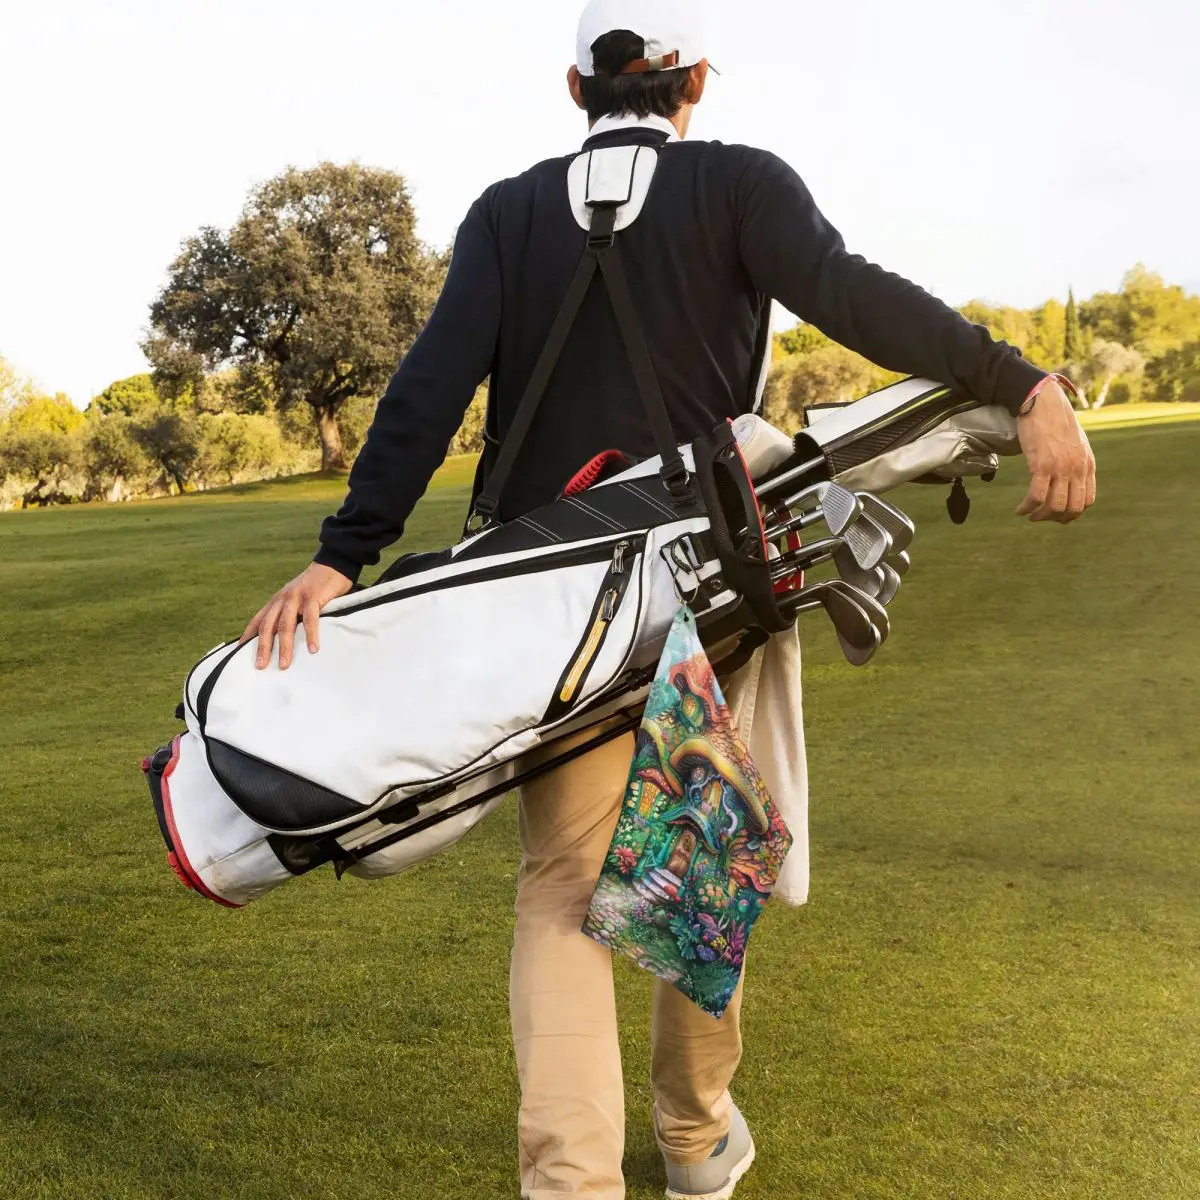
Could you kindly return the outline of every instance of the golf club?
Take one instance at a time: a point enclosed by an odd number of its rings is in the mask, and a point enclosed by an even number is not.
[[[862,506],[858,496],[837,484],[827,482],[814,485],[787,499],[769,514],[768,521],[783,523],[773,524],[766,531],[766,540],[771,541],[823,519],[832,534],[839,535],[861,514]],[[811,497],[815,497],[819,503],[816,508],[794,515],[790,512]]]
[[[911,566],[911,559],[907,552],[900,551],[884,557],[886,558],[882,561],[889,566],[902,578],[907,574]]]
[[[790,550],[771,560],[771,578],[774,583],[831,559],[846,548],[842,538],[832,537],[817,541],[796,550]]]
[[[901,577],[897,570],[885,558],[875,570],[881,581],[881,586],[875,597],[886,607],[893,601],[901,585]]]
[[[795,482],[814,469],[823,468],[828,469],[824,457],[819,457],[788,470],[764,483],[754,490],[760,501],[789,484]]]
[[[840,592],[860,606],[867,614],[872,623],[877,627],[881,641],[886,641],[890,633],[890,618],[885,607],[876,598],[865,593],[840,579],[828,580],[828,586]]]
[[[869,595],[877,595],[882,587],[882,578],[878,572],[878,567],[868,569],[860,566],[850,549],[845,546],[833,554],[832,558],[839,575],[845,582]]]
[[[904,552],[911,543],[915,534],[915,526],[909,517],[894,505],[871,493],[865,492],[857,494],[862,511],[883,528],[892,539],[893,551]]]
[[[877,522],[864,512],[843,531],[842,537],[860,566],[866,569],[874,568],[887,555],[893,551],[891,535]]]
[[[884,640],[881,630],[874,624],[866,609],[852,596],[834,586],[834,580],[813,585],[797,594],[797,603],[789,607],[791,612],[797,613],[823,607],[834,625],[844,657],[852,666],[861,666],[870,661]]]

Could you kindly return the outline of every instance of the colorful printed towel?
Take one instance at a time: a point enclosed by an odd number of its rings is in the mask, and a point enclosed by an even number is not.
[[[771,893],[792,840],[734,724],[698,634],[692,612],[684,606],[674,622],[647,701],[621,815],[582,930],[677,987],[705,1011],[718,1018],[727,1007],[738,984],[750,931]]]

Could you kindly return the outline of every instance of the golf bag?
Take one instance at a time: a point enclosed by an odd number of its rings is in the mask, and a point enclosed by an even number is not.
[[[932,459],[911,447],[974,405],[928,381],[908,381],[852,407],[867,419],[830,414],[794,443],[753,415],[722,425],[687,446],[677,446],[628,290],[615,237],[638,176],[645,181],[644,147],[610,148],[605,169],[590,163],[585,202],[591,214],[587,248],[458,546],[434,554],[405,555],[377,581],[329,604],[320,615],[320,653],[310,655],[300,638],[289,670],[256,670],[254,643],[218,645],[190,671],[178,713],[187,728],[143,763],[170,863],[182,882],[219,904],[236,908],[323,864],[367,878],[394,874],[454,843],[497,805],[512,787],[635,727],[664,641],[681,600],[690,603],[707,646],[721,649],[717,670],[732,670],[796,616],[774,585],[757,488],[774,499],[848,469],[865,470],[908,448],[908,469],[954,471],[946,442]],[[608,291],[659,455],[605,478],[606,461],[589,464],[553,503],[504,524],[495,520],[499,498],[587,289],[598,274]],[[989,452],[972,440],[967,456],[956,448],[966,470]],[[619,151],[628,175],[610,169]]]

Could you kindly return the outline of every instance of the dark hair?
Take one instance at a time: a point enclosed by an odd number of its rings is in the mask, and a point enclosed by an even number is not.
[[[645,44],[642,38],[627,30],[617,30],[604,35],[591,46],[595,75],[580,77],[581,93],[590,122],[608,115],[632,114],[639,117],[656,115],[668,118],[674,117],[686,103],[691,72],[678,68],[661,71],[623,75],[619,72],[629,63],[645,56]]]

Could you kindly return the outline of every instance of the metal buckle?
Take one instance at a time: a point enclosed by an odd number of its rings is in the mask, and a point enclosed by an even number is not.
[[[704,565],[690,534],[684,534],[660,549],[660,554],[671,574],[674,589],[681,604],[690,605],[695,602],[700,593],[702,585],[699,572]]]
[[[471,537],[486,531],[495,524],[493,517],[480,512],[476,510],[472,510],[464,524],[463,537]]]

